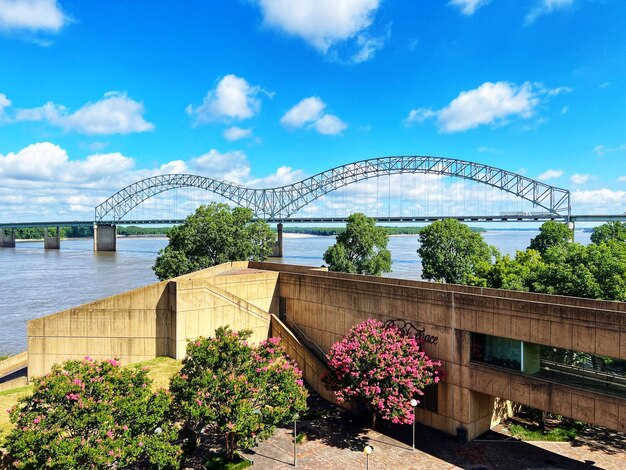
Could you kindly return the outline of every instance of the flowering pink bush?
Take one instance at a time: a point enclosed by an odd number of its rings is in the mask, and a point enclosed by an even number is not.
[[[22,399],[10,412],[10,418],[15,427],[6,440],[6,445],[15,468],[26,469],[55,468],[120,468],[135,464],[147,465],[153,468],[178,468],[182,453],[181,447],[171,443],[177,438],[177,431],[170,420],[170,395],[163,390],[153,393],[149,387],[151,383],[146,370],[133,367],[120,367],[118,360],[95,361],[88,357],[81,361],[70,361],[53,367],[49,374],[36,379],[33,394]]]
[[[224,436],[227,460],[232,460],[237,447],[251,447],[259,440],[267,438],[273,434],[276,426],[286,421],[291,421],[296,413],[306,410],[307,393],[302,380],[302,373],[286,356],[278,338],[270,338],[256,347],[249,345],[245,340],[251,335],[250,331],[233,332],[223,327],[216,330],[215,338],[200,338],[189,343],[181,372],[172,378],[170,387],[178,415],[196,432],[209,431]]]
[[[385,328],[379,320],[369,319],[364,322],[354,326],[343,340],[334,344],[329,353],[329,370],[322,379],[328,388],[334,392],[339,403],[352,399],[361,399],[372,413],[372,425],[374,429],[377,415],[394,423],[412,424],[413,416],[410,400],[422,396],[424,387],[439,382],[440,376],[437,368],[441,364],[429,359],[415,338],[404,336],[399,329],[393,326]]]

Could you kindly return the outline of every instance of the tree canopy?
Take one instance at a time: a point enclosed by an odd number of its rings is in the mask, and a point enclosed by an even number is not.
[[[170,397],[164,390],[154,393],[150,389],[151,382],[146,370],[137,368],[121,368],[117,360],[99,361],[86,358],[82,361],[70,361],[54,366],[48,375],[36,379],[33,394],[22,399],[11,411],[11,420],[16,426],[6,440],[7,448],[16,468],[30,469],[53,468],[126,468],[135,464],[157,468],[178,468],[182,453],[180,447],[172,443],[178,435],[169,417]]]
[[[574,236],[573,231],[568,228],[566,224],[553,221],[546,221],[541,225],[539,234],[531,240],[529,248],[537,251],[542,255],[551,247],[573,241]]]
[[[493,258],[498,252],[496,248],[487,244],[479,233],[475,233],[466,225],[461,223],[455,219],[446,219],[434,222],[422,230],[419,235],[420,246],[417,251],[422,261],[422,277],[426,279],[441,282],[461,284],[470,282],[472,276],[476,271],[478,266],[485,263],[490,264]]]
[[[423,396],[423,390],[427,385],[438,383],[440,363],[430,360],[421,349],[416,338],[406,336],[395,326],[385,327],[379,320],[369,319],[352,328],[343,340],[334,344],[329,353],[328,373],[323,376],[322,380],[335,395],[339,403],[353,399],[361,399],[372,413],[372,427],[375,428],[376,415],[396,423],[412,424],[414,418],[409,400]]]
[[[205,430],[224,436],[226,444],[226,457],[231,462],[237,447],[251,448],[256,442],[272,435],[277,425],[293,420],[295,414],[305,411],[307,394],[300,370],[286,357],[279,338],[270,338],[254,348],[245,341],[251,335],[250,331],[233,332],[224,326],[216,330],[214,338],[199,338],[189,343],[181,372],[172,378],[170,387],[177,415],[188,423],[190,427],[200,435]]]
[[[335,271],[358,274],[380,275],[384,272],[391,272],[391,254],[387,248],[389,236],[384,227],[376,227],[374,219],[366,217],[363,213],[354,213],[348,217],[346,229],[336,236],[336,243],[324,253],[323,258],[331,271]]]
[[[169,243],[167,247],[160,251],[153,268],[158,278],[163,280],[230,261],[238,261],[250,259],[263,260],[271,255],[276,236],[265,221],[254,221],[254,213],[249,209],[237,207],[231,210],[226,204],[211,203],[199,207],[194,214],[187,217],[184,223],[171,229],[168,233]]]
[[[612,240],[622,242],[626,241],[626,223],[616,221],[608,222],[594,228],[591,237],[591,241],[595,244],[599,244],[608,242]]]

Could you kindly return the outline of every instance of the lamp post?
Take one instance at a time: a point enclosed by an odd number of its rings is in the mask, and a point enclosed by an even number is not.
[[[163,431],[161,427],[157,427],[154,431],[154,434],[156,435],[160,435],[164,432]],[[160,464],[158,464],[157,469],[158,470],[160,470]]]
[[[295,468],[297,465],[297,420],[299,419],[299,415],[296,413],[294,416],[294,465]]]
[[[373,452],[373,448],[372,447],[368,445],[363,450],[363,451],[366,456],[366,470],[369,470],[369,457],[372,452]]]
[[[410,404],[413,408],[413,419],[412,440],[412,449],[414,452],[415,448],[415,428],[416,408],[418,402],[415,398],[411,399]]]

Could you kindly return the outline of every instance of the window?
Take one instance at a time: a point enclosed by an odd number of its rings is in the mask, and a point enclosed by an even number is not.
[[[573,386],[592,391],[626,398],[626,361],[609,357],[542,345],[482,334],[472,333],[471,348],[471,361],[488,364],[497,367],[514,371],[538,378]]]

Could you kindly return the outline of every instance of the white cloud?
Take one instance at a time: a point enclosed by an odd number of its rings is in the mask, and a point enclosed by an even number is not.
[[[607,154],[626,151],[626,143],[615,147],[607,147],[604,145],[599,145],[594,148],[598,156],[603,156]]]
[[[463,14],[469,16],[474,14],[477,9],[488,4],[492,0],[450,0],[449,4],[456,7],[460,9]]]
[[[60,31],[69,20],[68,16],[61,9],[56,0],[0,0],[0,30],[11,31],[22,30],[33,31],[56,32]]]
[[[570,177],[570,181],[574,184],[582,185],[588,182],[591,176],[592,175],[586,174],[580,174],[576,173],[578,174],[574,174]]]
[[[263,16],[264,22],[267,26],[277,28],[289,34],[303,39],[324,54],[328,53],[332,47],[355,39],[359,52],[352,56],[353,62],[360,62],[371,59],[375,51],[381,48],[386,38],[374,38],[364,33],[372,25],[375,14],[381,4],[380,0],[257,0]]]
[[[327,135],[336,135],[340,134],[347,128],[347,124],[335,115],[323,113],[327,105],[318,97],[309,97],[302,100],[286,112],[283,116],[280,121],[282,125],[290,129],[300,128],[309,124],[308,128],[313,128],[319,133]]]
[[[532,24],[538,17],[549,14],[556,10],[566,8],[572,5],[574,0],[537,0],[537,2],[533,8],[528,13],[525,18],[525,24],[528,25]]]
[[[241,139],[248,138],[252,136],[252,128],[242,128],[235,126],[231,126],[233,127],[228,128],[223,131],[223,137],[229,141],[236,141]]]
[[[315,128],[318,133],[326,135],[339,135],[347,128],[347,124],[342,121],[341,119],[334,115],[326,114],[316,121],[314,125]]]
[[[11,101],[7,98],[5,94],[1,93],[0,94],[0,122],[1,122],[7,119],[5,109],[11,106]]]
[[[537,178],[538,180],[542,180],[543,181],[551,179],[558,178],[562,176],[564,172],[561,170],[549,169],[541,173]]]
[[[229,74],[220,79],[215,89],[209,91],[203,100],[202,104],[198,106],[188,105],[186,109],[187,114],[193,117],[195,124],[206,123],[221,120],[244,120],[252,117],[260,111],[261,103],[259,96],[264,90],[257,86],[252,86],[244,79],[233,74]]]
[[[601,84],[597,86],[602,89],[608,88],[611,84],[611,82],[604,82],[602,83]]]
[[[450,133],[464,131],[475,128],[481,125],[495,125],[504,123],[507,118],[515,116],[526,119],[532,116],[535,108],[540,103],[539,96],[543,91],[540,86],[533,86],[529,81],[519,86],[509,82],[486,82],[475,89],[461,92],[453,101],[443,108],[437,111],[424,108],[419,108],[411,110],[406,120],[407,124],[420,123],[429,118],[436,117],[440,132]]]
[[[0,220],[12,221],[63,220],[91,220],[95,206],[123,187],[142,179],[161,174],[180,173],[192,173],[229,181],[248,187],[272,187],[281,186],[301,180],[305,176],[303,171],[284,166],[269,174],[261,177],[252,176],[251,167],[246,155],[240,151],[222,153],[215,149],[188,161],[178,160],[169,161],[153,168],[136,168],[134,159],[115,152],[104,154],[93,154],[81,159],[71,159],[65,149],[48,141],[30,145],[18,151],[0,155],[0,199],[3,203],[0,207]],[[162,199],[152,198],[137,209],[161,206],[162,215],[176,205],[175,191],[165,193]],[[202,195],[202,200],[179,198],[179,202],[186,201],[187,205],[178,208],[183,212],[175,215],[183,217],[192,212],[198,204],[219,199],[212,193],[197,189]],[[184,189],[180,191],[196,191],[192,189]]]
[[[306,124],[317,120],[321,117],[326,105],[319,97],[310,97],[302,100],[286,112],[283,116],[280,121],[283,126],[290,128],[299,128]]]
[[[624,213],[626,210],[626,191],[618,191],[605,188],[571,192],[572,203],[575,208],[577,213],[605,214],[610,213]]]
[[[619,178],[618,176],[618,181],[622,182],[626,182],[626,176],[620,176]]]
[[[92,135],[115,134],[125,134],[150,131],[154,129],[154,125],[144,119],[144,105],[128,97],[125,93],[109,92],[104,95],[103,99],[94,103],[90,102],[71,114],[65,106],[49,102],[40,107],[20,110],[16,113],[15,120],[20,121],[44,121],[54,126],[60,127],[68,131],[75,131],[80,133]]]

